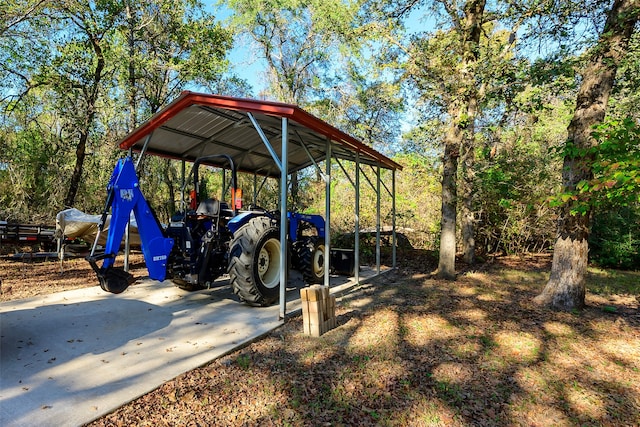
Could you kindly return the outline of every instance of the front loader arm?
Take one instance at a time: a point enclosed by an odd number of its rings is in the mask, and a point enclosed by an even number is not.
[[[167,260],[174,243],[173,239],[165,237],[163,230],[149,205],[142,194],[132,159],[128,156],[118,161],[108,185],[108,194],[105,213],[111,208],[111,217],[105,247],[104,254],[95,255],[93,251],[87,259],[96,273],[103,289],[113,293],[123,292],[134,280],[132,275],[120,269],[114,267],[114,262],[121,245],[122,239],[132,211],[135,216],[141,241],[143,255],[151,279],[163,281],[166,276]],[[104,227],[104,219],[98,227],[101,232]],[[103,260],[102,267],[97,266],[98,260]]]

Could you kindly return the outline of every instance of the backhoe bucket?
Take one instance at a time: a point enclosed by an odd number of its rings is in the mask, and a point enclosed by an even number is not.
[[[118,294],[122,292],[128,288],[128,286],[135,282],[134,276],[127,272],[118,268],[110,267],[104,271],[96,272],[100,285],[103,290],[111,293]]]

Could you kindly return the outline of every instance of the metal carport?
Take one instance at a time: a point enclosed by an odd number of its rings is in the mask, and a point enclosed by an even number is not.
[[[231,156],[240,171],[267,177],[280,177],[280,208],[283,213],[287,211],[288,178],[290,174],[312,165],[316,167],[323,177],[325,184],[326,203],[325,214],[326,218],[325,259],[329,260],[330,240],[331,163],[335,160],[355,188],[355,281],[359,281],[359,201],[360,174],[364,176],[377,194],[376,272],[380,273],[380,208],[381,186],[392,196],[392,268],[396,266],[395,203],[395,172],[402,169],[399,164],[347,134],[332,126],[295,105],[268,101],[230,97],[185,91],[174,101],[132,132],[118,143],[121,149],[129,150],[192,162],[199,157],[217,154],[226,154]],[[281,247],[280,268],[280,317],[284,318],[286,309],[285,292],[287,280],[286,247],[283,243]],[[391,189],[381,182],[380,168],[392,170],[392,182]],[[340,160],[355,162],[355,179],[350,178]],[[370,165],[376,173],[375,185],[362,169],[362,165]],[[286,215],[281,215],[280,242],[286,241]],[[325,262],[325,286],[329,280],[329,262]],[[224,168],[225,164],[212,161],[208,165]],[[317,164],[325,160],[325,172]]]

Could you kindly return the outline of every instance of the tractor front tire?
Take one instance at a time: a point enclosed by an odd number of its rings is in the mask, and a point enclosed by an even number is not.
[[[237,230],[231,243],[230,256],[228,271],[233,291],[241,301],[253,306],[266,306],[274,304],[279,296],[280,274],[280,232],[278,226],[269,218],[265,216],[251,219],[247,224]]]
[[[324,241],[316,237],[307,237],[297,248],[298,269],[302,273],[305,283],[310,284],[322,284],[324,281],[325,246]]]

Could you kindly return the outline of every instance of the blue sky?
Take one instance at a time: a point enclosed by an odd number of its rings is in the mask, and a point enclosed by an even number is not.
[[[266,69],[266,62],[257,55],[255,49],[251,47],[249,40],[235,40],[233,48],[229,55],[229,59],[232,67],[233,72],[243,79],[247,80],[252,87],[254,96],[257,96],[260,91],[266,87],[264,83],[264,73]],[[204,0],[207,10],[214,13],[218,21],[224,22],[231,14],[231,11],[223,6],[216,6],[216,0]]]
[[[241,39],[235,40],[233,49],[230,53],[229,58],[233,71],[240,77],[246,80],[252,87],[253,96],[256,96],[267,87],[266,82],[266,70],[267,66],[265,60],[260,57],[260,53],[251,44],[249,37],[242,37]],[[417,9],[408,16],[407,21],[407,27],[411,32],[424,31],[425,28],[434,29],[434,19],[423,19],[426,15],[424,9]],[[231,11],[222,6],[216,6],[216,0],[204,0],[206,6],[209,11],[213,12],[218,20],[223,21],[230,16]]]

